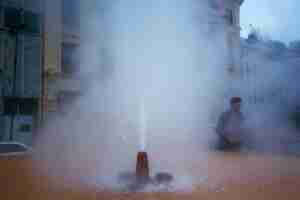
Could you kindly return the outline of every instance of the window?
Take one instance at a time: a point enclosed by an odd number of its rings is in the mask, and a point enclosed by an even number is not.
[[[33,131],[32,130],[32,128],[31,124],[22,124],[19,126],[19,130],[17,131],[25,133]]]
[[[11,92],[12,86],[12,82],[14,71],[14,64],[15,44],[15,39],[11,34],[3,32],[1,32],[0,35],[0,62],[1,66],[0,67],[2,71],[1,75],[1,79],[2,95],[10,95],[12,91]]]
[[[38,107],[38,100],[33,98],[18,98],[8,97],[4,97],[4,114],[7,115],[17,114],[26,115],[30,116],[36,113],[37,113]]]
[[[4,7],[4,25],[5,27],[14,28],[20,26],[22,22],[21,17],[21,13],[19,9],[14,8],[10,7],[6,7],[5,9]]]
[[[72,44],[63,44],[62,49],[62,73],[70,75],[74,75],[77,71],[78,73],[79,63],[79,59],[77,55],[78,49],[78,45]]]
[[[217,0],[209,0],[209,4],[210,8],[215,9],[215,10],[219,9],[220,6]]]
[[[234,14],[233,10],[229,9],[226,9],[225,14],[225,18],[227,23],[231,25],[234,25],[235,23],[234,18]]]
[[[27,12],[24,12],[24,22],[25,26],[24,27],[24,31],[32,33],[40,33],[40,17],[39,15],[29,11],[25,11]]]
[[[37,14],[30,11],[26,11],[19,9],[9,7],[5,7],[4,10],[4,26],[11,29],[18,29],[26,32],[35,33],[40,33],[40,15]]]
[[[62,7],[63,11],[62,16],[63,14],[63,21],[64,25],[74,28],[78,28],[80,24],[80,17],[79,19],[80,13],[80,0],[71,0],[73,1],[67,0],[63,0],[62,3]]]
[[[65,113],[67,113],[70,108],[75,102],[80,95],[78,92],[68,91],[60,91],[60,92],[58,100],[59,112],[60,110],[62,114]]]

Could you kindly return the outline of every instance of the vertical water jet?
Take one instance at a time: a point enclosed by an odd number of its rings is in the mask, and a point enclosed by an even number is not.
[[[140,128],[139,132],[140,142],[140,150],[137,155],[136,170],[136,177],[138,182],[143,182],[141,183],[148,182],[150,178],[149,173],[149,163],[148,156],[146,150],[146,134],[147,124],[145,108],[145,103],[143,98],[141,98],[140,103],[139,114]]]

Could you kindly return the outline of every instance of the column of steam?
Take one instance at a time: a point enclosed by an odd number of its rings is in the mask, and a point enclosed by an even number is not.
[[[139,150],[141,151],[145,151],[146,149],[146,141],[147,125],[147,121],[146,117],[145,104],[143,100],[143,98],[140,102],[139,115],[139,132],[140,136],[139,140],[140,140]]]
[[[145,104],[143,98],[140,102],[139,115],[139,135],[140,149],[137,156],[136,171],[136,176],[139,182],[147,182],[149,179],[149,168],[148,157],[146,151],[146,143],[147,125],[147,121],[145,108]]]

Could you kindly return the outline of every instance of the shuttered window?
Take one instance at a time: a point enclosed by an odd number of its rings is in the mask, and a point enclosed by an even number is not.
[[[20,26],[22,22],[20,10],[16,8],[9,7],[5,7],[4,10],[4,26],[10,28],[14,28]]]
[[[73,1],[67,0],[62,0],[62,9],[63,21],[64,25],[69,26],[67,27],[78,28],[80,25],[80,0],[71,0]]]
[[[79,47],[78,45],[70,44],[63,44],[62,49],[62,71],[64,75],[74,75],[78,72],[79,68],[79,58],[78,53]]]
[[[8,7],[3,7],[4,19],[3,17],[4,25],[4,26],[9,29],[16,29],[20,32],[33,33],[37,34],[41,32],[41,23],[40,14],[32,12],[32,11],[25,10],[21,10],[16,8]]]
[[[42,68],[41,61],[41,43],[40,38],[36,37],[25,36],[23,44],[23,62],[22,62],[20,67],[20,71],[23,72],[21,77],[23,80],[19,87],[22,88],[22,83],[23,85],[22,97],[33,98],[37,98],[40,96],[41,88],[41,72]]]
[[[7,115],[17,114],[26,115],[30,116],[36,113],[38,109],[38,100],[33,98],[20,98],[4,97],[4,114]]]
[[[41,25],[40,21],[40,17],[39,15],[29,11],[25,11],[24,14],[24,30],[25,32],[34,33],[38,33],[36,34],[40,33]]]
[[[225,18],[228,24],[233,25],[235,24],[235,18],[233,10],[229,9],[226,9],[225,14]]]

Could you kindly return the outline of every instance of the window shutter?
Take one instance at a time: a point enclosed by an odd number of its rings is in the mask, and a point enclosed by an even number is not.
[[[25,11],[24,14],[23,18],[24,20],[24,32],[33,33],[39,34],[41,31],[40,21],[40,17],[39,15],[29,11]]]
[[[28,36],[26,36],[24,40],[23,61],[23,74],[24,86],[23,95],[24,97],[33,98],[37,98],[40,96],[41,84],[41,45],[40,38],[36,37]]]
[[[22,23],[21,15],[19,10],[17,8],[9,7],[5,7],[4,10],[4,26],[8,28],[14,28],[20,26]]]

